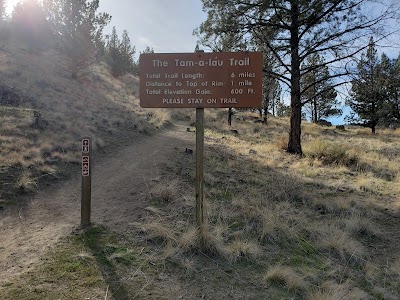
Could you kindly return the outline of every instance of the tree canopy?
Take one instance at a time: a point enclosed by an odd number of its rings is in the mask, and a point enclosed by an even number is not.
[[[358,124],[371,128],[372,133],[376,133],[376,126],[381,125],[386,126],[400,122],[400,103],[399,99],[400,87],[400,64],[399,59],[394,60],[390,60],[384,52],[379,60],[374,39],[371,37],[368,47],[362,55],[357,67],[357,71],[352,81],[352,87],[350,96],[347,103],[355,113],[349,117],[349,121]]]
[[[318,123],[323,118],[339,114],[341,114],[342,110],[338,109],[339,103],[337,99],[337,93],[333,86],[335,85],[332,78],[330,78],[329,68],[323,64],[324,59],[317,53],[308,57],[305,63],[306,67],[322,66],[314,69],[301,78],[301,86],[304,90],[302,97],[302,104],[307,112],[311,117],[312,123]]]
[[[394,16],[396,11],[393,3],[386,7],[378,14],[363,14],[363,8],[369,1],[365,0],[220,0],[203,0],[203,8],[207,15],[207,20],[202,23],[198,30],[204,40],[211,40],[212,35],[216,38],[230,32],[234,33],[245,41],[257,39],[274,54],[279,64],[276,70],[269,70],[270,75],[278,79],[290,89],[291,99],[291,110],[288,152],[302,154],[301,141],[301,124],[302,96],[309,88],[300,84],[302,78],[322,65],[317,65],[311,66],[304,64],[307,58],[317,53],[325,58],[323,65],[332,66],[342,63],[342,67],[337,68],[321,81],[330,78],[339,78],[348,74],[345,64],[349,58],[364,50],[356,43],[367,35],[372,33],[379,35],[384,32],[382,26],[384,21]],[[315,81],[313,85],[320,83]]]
[[[134,66],[133,56],[135,52],[135,47],[132,47],[128,33],[126,30],[123,31],[122,40],[119,40],[115,26],[114,28],[113,26],[112,33],[108,39],[106,47],[106,62],[110,65],[112,74],[117,77],[118,76],[123,75],[129,72],[133,72]]]
[[[48,47],[53,42],[52,40],[53,36],[51,27],[49,22],[47,21],[43,6],[39,0],[31,0],[29,1],[24,1],[17,3],[11,15],[11,21],[13,33],[23,40],[28,48],[33,51],[42,49]]]
[[[5,10],[6,4],[6,0],[0,0],[0,23],[1,23],[5,16],[6,8]]]
[[[98,48],[96,46],[103,38],[103,29],[111,21],[111,16],[106,13],[98,13],[99,4],[99,0],[85,1],[87,0],[44,0],[47,16],[54,29],[54,33],[58,36],[59,48],[61,52],[65,55],[67,67],[71,73],[73,78],[77,78],[81,70],[94,62]]]

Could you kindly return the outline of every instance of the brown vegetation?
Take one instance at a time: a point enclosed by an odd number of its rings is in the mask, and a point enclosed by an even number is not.
[[[59,55],[54,51],[50,50],[35,54],[26,51],[23,45],[10,38],[7,47],[0,52],[0,149],[1,153],[0,164],[0,205],[5,202],[13,202],[15,194],[29,192],[35,189],[42,180],[57,179],[66,165],[77,165],[80,161],[80,141],[83,136],[92,135],[94,148],[99,149],[114,145],[117,140],[122,141],[150,131],[157,126],[163,126],[168,120],[168,115],[162,110],[143,110],[138,107],[138,78],[128,74],[120,80],[111,77],[104,64],[93,66],[88,74],[78,81],[71,79],[67,72],[58,61]]]
[[[158,162],[148,159],[149,165],[157,167],[157,177],[145,178],[147,203],[139,220],[133,220],[116,233],[105,224],[95,226],[86,232],[77,232],[68,237],[31,270],[0,289],[0,299],[43,299],[43,295],[54,298],[66,295],[111,299],[110,293],[122,299],[279,299],[394,299],[400,294],[399,254],[400,250],[398,229],[400,225],[399,132],[386,130],[372,136],[365,128],[349,127],[345,131],[311,124],[303,124],[304,157],[289,155],[281,148],[288,135],[289,122],[288,118],[270,118],[268,124],[254,123],[251,118],[234,119],[231,128],[225,122],[226,110],[206,110],[205,189],[207,225],[204,232],[206,249],[199,247],[198,231],[194,226],[194,155],[178,148],[168,161]],[[119,144],[163,124],[172,118],[188,127],[194,124],[194,112],[189,110],[143,110],[138,107],[137,78],[129,75],[118,80],[109,75],[102,65],[95,66],[89,74],[77,84],[54,60],[53,52],[33,56],[19,47],[18,51],[0,52],[0,71],[5,85],[20,95],[29,93],[29,97],[22,97],[19,106],[0,106],[1,188],[2,202],[14,198],[15,192],[26,193],[39,188],[41,179],[60,178],[60,167],[67,168],[79,162],[80,140],[83,135],[93,135],[96,151]],[[188,135],[196,130],[189,127]]]

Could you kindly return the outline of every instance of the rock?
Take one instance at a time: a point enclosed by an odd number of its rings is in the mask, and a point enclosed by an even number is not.
[[[238,135],[238,133],[239,135],[238,130],[233,129],[229,130],[234,134]]]
[[[257,154],[257,151],[253,149],[250,149],[249,152],[249,154]]]
[[[38,111],[34,111],[33,114],[33,116],[31,124],[30,123],[31,128],[39,129],[43,129],[45,127],[46,123],[42,118],[41,113]]]
[[[321,118],[318,122],[319,125],[324,126],[328,126],[328,127],[332,126],[332,123],[326,120],[322,119]]]
[[[338,125],[337,124],[336,129],[343,131],[345,131],[345,126],[343,125]]]

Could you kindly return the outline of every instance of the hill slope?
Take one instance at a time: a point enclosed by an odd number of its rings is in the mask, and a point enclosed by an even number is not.
[[[86,75],[78,80],[73,80],[70,75],[63,67],[58,53],[54,51],[31,53],[25,49],[15,47],[0,51],[0,126],[0,148],[2,155],[0,159],[0,202],[13,202],[14,193],[25,193],[36,189],[38,182],[57,178],[64,164],[78,164],[80,160],[80,141],[83,136],[91,135],[94,140],[94,150],[115,144],[117,140],[125,140],[134,138],[164,123],[166,115],[160,110],[144,111],[138,107],[138,78],[128,75],[120,80],[113,78],[102,64],[94,66]]]
[[[2,172],[9,182],[2,187],[2,197],[17,187],[25,192],[36,186],[33,178],[54,172],[62,162],[78,163],[80,136],[91,133],[96,139],[96,160],[93,195],[93,220],[97,223],[87,230],[73,229],[79,222],[79,172],[68,181],[42,191],[23,207],[13,206],[1,214],[1,230],[7,237],[1,246],[0,291],[1,299],[269,299],[400,299],[400,219],[399,132],[384,130],[373,136],[364,129],[349,127],[343,130],[303,123],[304,157],[292,156],[284,152],[289,124],[288,119],[270,118],[268,125],[253,122],[258,116],[241,112],[237,113],[232,129],[225,124],[225,110],[206,110],[205,187],[207,225],[204,232],[205,245],[201,247],[194,223],[194,155],[183,151],[193,145],[192,111],[169,112],[139,109],[132,82],[138,79],[129,76],[121,80],[112,79],[101,65],[79,82],[71,80],[60,66],[49,62],[56,54],[30,54],[21,50],[14,52],[1,52],[1,77],[9,95],[22,95],[19,107],[2,106],[1,146],[4,153]],[[153,130],[155,121],[167,120],[170,112],[181,120],[150,137],[138,137],[139,133]],[[117,149],[106,145],[116,143],[121,146]],[[40,79],[50,82],[47,87]]]

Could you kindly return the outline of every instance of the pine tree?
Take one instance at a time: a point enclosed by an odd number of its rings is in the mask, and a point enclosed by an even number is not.
[[[383,106],[380,122],[381,125],[388,126],[400,123],[400,63],[399,58],[392,60],[384,53],[381,55],[381,59],[379,67],[381,75],[379,79],[379,83],[382,87],[382,92],[384,101]]]
[[[131,43],[128,33],[125,29],[122,34],[121,47],[121,51],[123,62],[123,72],[126,73],[133,73],[134,61],[133,57],[136,51],[135,52],[135,47],[132,46]]]
[[[263,111],[264,115],[264,122],[268,121],[267,120],[268,112],[271,108],[272,114],[273,115],[275,115],[277,102],[279,103],[282,90],[278,80],[277,79],[267,75],[264,75],[262,84],[263,94],[262,105],[261,110]]]
[[[275,33],[271,31],[257,34],[257,38],[252,40],[254,50],[263,52],[263,76],[262,85],[263,91],[262,108],[259,112],[263,111],[264,115],[264,122],[267,123],[268,114],[268,110],[271,109],[274,116],[276,112],[276,106],[280,99],[282,89],[280,85],[279,81],[274,74],[276,71],[278,64],[278,62],[275,57],[271,50],[262,43],[263,38],[273,39]],[[268,37],[264,36],[268,34]]]
[[[382,74],[376,48],[373,38],[371,37],[366,53],[363,53],[357,67],[358,69],[358,75],[353,79],[352,84],[351,95],[347,102],[351,109],[357,114],[350,117],[348,121],[357,122],[367,127],[371,128],[372,133],[376,133],[376,128],[384,113],[384,85],[382,79]]]
[[[133,74],[135,75],[139,75],[139,61],[140,57],[136,62],[134,62],[133,70]],[[140,55],[143,54],[147,54],[154,53],[154,49],[148,46],[146,46],[146,47],[142,52],[141,50]]]
[[[115,26],[114,26],[111,34],[109,37],[106,47],[106,61],[110,67],[111,68],[111,72],[115,77],[119,76],[121,67],[122,67],[121,56],[120,43],[117,32]]]
[[[272,89],[273,91],[271,100],[269,104],[269,109],[270,109],[273,116],[277,116],[277,107],[281,100],[282,88],[279,83],[279,81],[275,80],[275,84]]]
[[[392,64],[390,85],[389,89],[391,108],[391,122],[393,122],[397,123],[397,126],[400,122],[400,54],[397,59],[394,60]]]
[[[290,105],[286,105],[283,101],[278,101],[276,105],[277,116],[280,117],[290,117]]]
[[[133,73],[134,69],[134,63],[133,56],[136,48],[132,47],[128,33],[126,30],[123,31],[122,40],[119,40],[115,27],[113,27],[112,32],[109,38],[106,48],[106,60],[109,65],[111,69],[111,73],[116,77],[123,75],[127,73]]]
[[[9,36],[9,29],[6,22],[6,0],[0,0],[0,48],[2,48],[7,45],[7,41]]]
[[[324,63],[324,59],[318,54],[314,54],[308,58],[305,64],[307,68],[314,68],[302,78],[301,85],[304,91],[302,97],[302,104],[309,115],[311,115],[311,119],[313,123],[317,123],[324,117],[340,114],[342,111],[336,107],[340,104],[339,103],[336,98],[337,94],[333,86],[334,84],[331,79],[328,67]]]
[[[0,25],[5,18],[6,10],[6,0],[0,0]]]
[[[291,110],[289,140],[287,149],[288,153],[302,154],[301,137],[302,105],[301,101],[304,91],[301,87],[301,79],[312,69],[302,69],[301,67],[309,56],[316,53],[327,57],[326,65],[334,65],[347,60],[359,52],[360,48],[354,47],[356,42],[364,37],[366,30],[376,28],[389,18],[395,18],[397,13],[394,0],[392,6],[380,7],[382,13],[363,15],[364,6],[369,0],[268,0],[203,0],[203,9],[207,14],[207,20],[200,25],[199,30],[201,36],[210,41],[213,35],[216,39],[222,34],[232,32],[239,36],[250,39],[259,38],[272,52],[279,63],[279,69],[272,74],[290,88]],[[343,69],[331,76],[337,78],[348,75],[347,70]],[[276,31],[276,36],[272,39],[265,38],[269,30]]]
[[[43,8],[38,0],[32,0],[28,1],[21,1],[15,6],[11,16],[11,24],[14,31],[14,35],[22,41],[25,42],[27,47],[31,50],[36,51],[48,47],[52,41],[51,27],[46,18]]]
[[[111,19],[110,15],[106,13],[97,13],[99,6],[99,0],[94,0],[90,1],[84,0],[43,0],[45,4],[47,16],[52,23],[54,32],[58,37],[59,51],[64,54],[64,62],[68,70],[70,71],[73,78],[78,78],[85,69],[96,61],[96,56],[99,50],[96,46],[100,43],[103,37],[103,29],[108,24]]]

